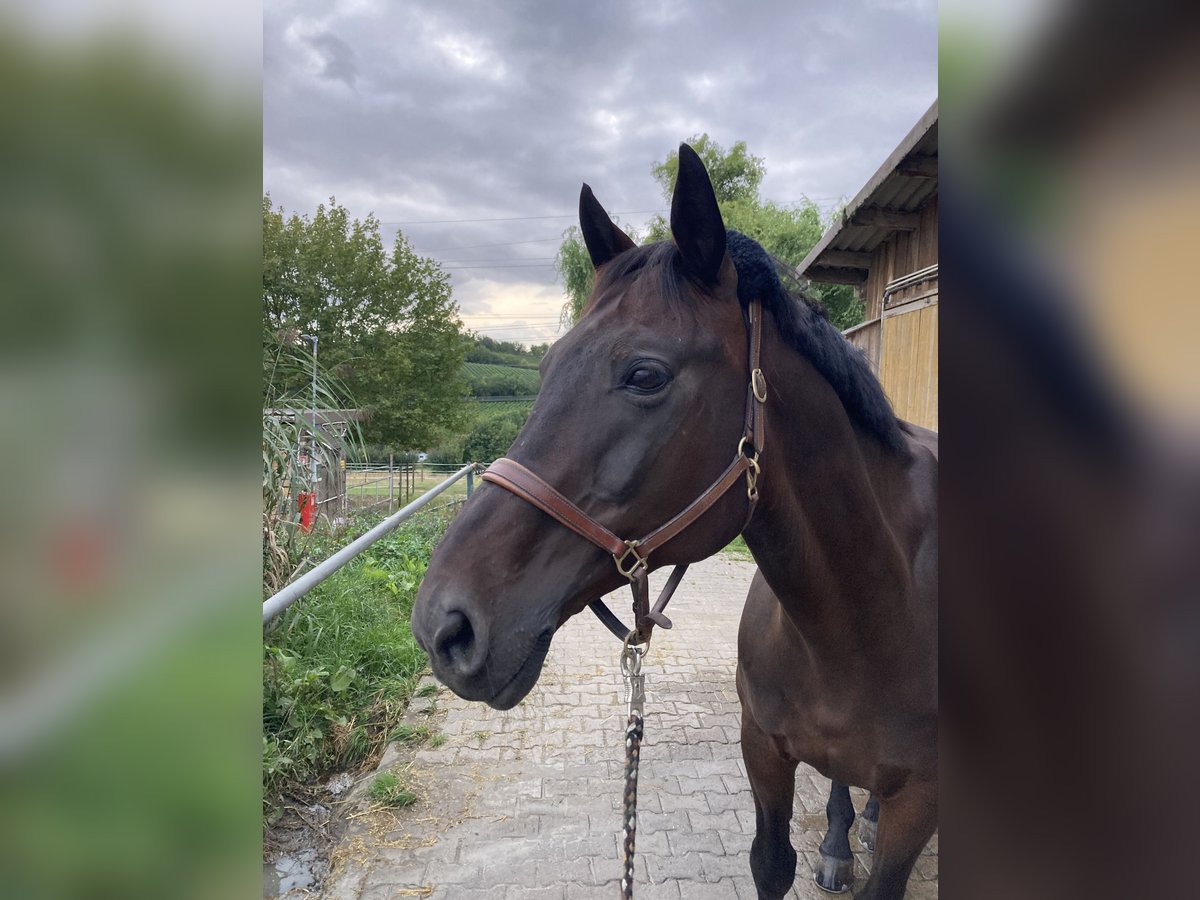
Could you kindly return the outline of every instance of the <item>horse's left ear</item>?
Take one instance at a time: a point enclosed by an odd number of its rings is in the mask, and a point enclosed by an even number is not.
[[[710,179],[702,161],[692,147],[685,143],[680,145],[678,156],[678,171],[671,209],[671,231],[688,270],[704,284],[716,283],[727,249],[726,231]]]
[[[580,225],[585,244],[594,267],[598,268],[623,251],[634,248],[636,244],[609,217],[594,195],[589,185],[585,183],[582,187],[579,204]]]

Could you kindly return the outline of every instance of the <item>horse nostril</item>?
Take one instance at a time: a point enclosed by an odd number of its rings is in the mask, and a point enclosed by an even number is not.
[[[447,613],[445,621],[437,631],[434,638],[434,652],[447,664],[455,670],[463,674],[469,674],[475,667],[472,657],[476,647],[475,632],[467,616],[456,610]]]

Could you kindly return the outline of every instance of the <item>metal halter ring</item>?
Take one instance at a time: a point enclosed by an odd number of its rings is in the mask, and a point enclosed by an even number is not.
[[[747,482],[747,492],[749,499],[753,502],[758,500],[757,480],[761,472],[761,468],[757,460],[758,455],[756,453],[754,457],[746,457],[749,464],[746,472]]]
[[[641,675],[642,658],[646,651],[645,646],[637,643],[633,642],[637,635],[637,631],[633,631],[625,638],[620,661],[622,673],[625,677]]]
[[[755,398],[759,403],[765,403],[767,399],[767,385],[764,373],[761,368],[755,368],[752,372],[751,383],[752,391]]]
[[[745,452],[745,446],[751,439],[744,435],[740,440],[736,451],[738,456],[746,459],[757,469],[758,467],[757,462],[759,454],[756,448],[753,456],[748,456]]]
[[[636,571],[640,567],[648,570],[648,559],[639,554],[636,549],[641,543],[637,540],[628,540],[624,542],[627,547],[626,551],[619,556],[614,554],[614,561],[619,572],[625,577],[632,580]],[[626,561],[632,553],[634,559],[626,568]]]

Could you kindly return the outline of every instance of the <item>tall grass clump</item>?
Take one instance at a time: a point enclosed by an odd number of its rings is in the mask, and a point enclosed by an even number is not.
[[[264,634],[263,681],[263,781],[265,810],[269,817],[289,791],[335,770],[351,768],[373,759],[397,726],[427,659],[412,636],[410,625],[412,606],[432,549],[447,526],[448,516],[438,511],[421,514],[375,545],[286,611]]]

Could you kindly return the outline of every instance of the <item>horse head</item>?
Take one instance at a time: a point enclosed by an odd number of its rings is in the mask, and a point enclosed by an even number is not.
[[[585,183],[580,196],[580,229],[596,271],[595,286],[579,323],[552,346],[542,363],[542,388],[526,423],[508,452],[508,458],[533,472],[606,530],[625,538],[643,535],[689,506],[728,467],[744,431],[747,384],[747,331],[724,225],[708,175],[695,151],[683,144],[671,210],[672,241],[639,247],[611,220]],[[439,679],[461,696],[507,710],[519,702],[536,683],[554,631],[593,600],[627,583],[610,554],[507,490],[486,482],[463,507],[434,553],[413,610],[413,630]],[[746,520],[748,500],[745,489],[723,492],[701,516],[655,551],[649,567],[696,561],[717,551],[736,535]]]

